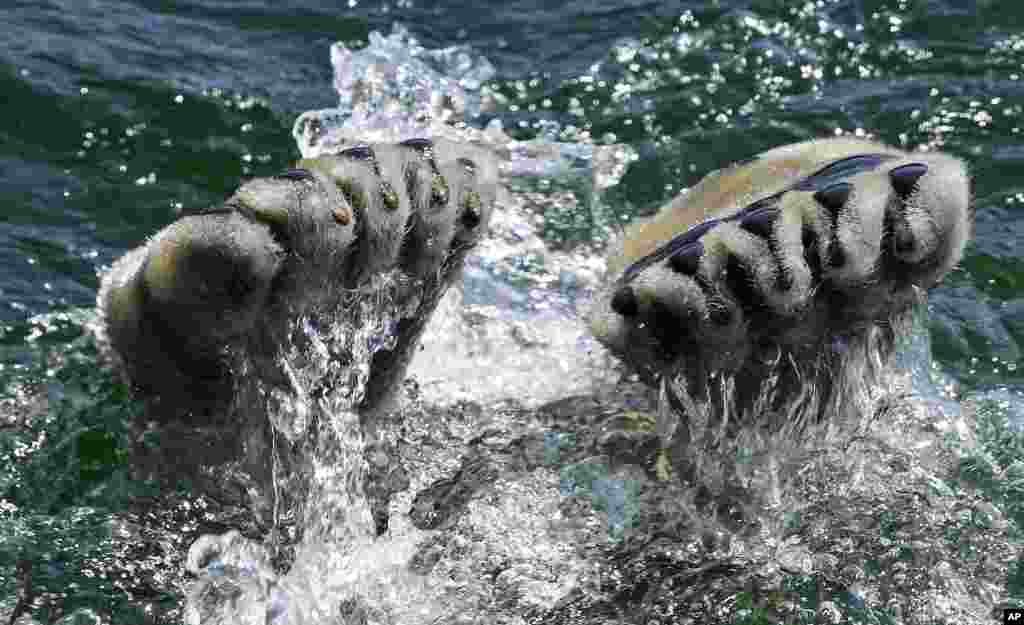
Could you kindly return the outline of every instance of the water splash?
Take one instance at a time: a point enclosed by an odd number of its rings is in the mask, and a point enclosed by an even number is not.
[[[495,105],[482,87],[496,75],[494,67],[485,57],[475,54],[468,46],[453,46],[441,49],[426,49],[401,25],[396,24],[388,37],[376,31],[370,33],[368,45],[364,49],[354,50],[339,42],[332,45],[330,52],[334,75],[333,84],[339,96],[338,111],[368,115],[383,112],[401,113],[407,120],[419,120],[437,117],[444,121],[452,117],[475,119]]]
[[[462,45],[436,50],[424,49],[406,29],[396,24],[389,36],[371,32],[368,47],[355,51],[338,42],[331,47],[334,84],[340,99],[336,108],[305,112],[296,121],[292,133],[304,159],[334,153],[357,142],[395,142],[415,138],[446,138],[485,146],[496,154],[505,177],[577,177],[588,179],[596,194],[618,183],[629,164],[638,157],[631,147],[619,144],[596,146],[585,131],[568,132],[552,122],[543,126],[540,138],[518,142],[505,133],[499,119],[492,119],[482,130],[477,123],[495,110],[497,103],[486,83],[496,75],[492,63]]]
[[[304,622],[344,623],[342,604],[348,598],[357,598],[370,609],[392,611],[393,606],[407,606],[382,588],[398,587],[408,592],[423,581],[401,572],[401,563],[409,559],[393,544],[375,546],[376,527],[364,485],[367,473],[364,434],[358,407],[364,398],[374,353],[397,346],[396,323],[416,310],[417,299],[403,297],[409,282],[396,271],[375,276],[357,292],[329,294],[291,321],[274,363],[282,375],[275,378],[265,375],[267,363],[247,363],[252,379],[251,395],[272,403],[268,409],[274,444],[288,447],[274,450],[275,526],[290,525],[300,538],[294,548],[294,566],[283,576],[273,566],[274,539],[268,547],[245,538],[236,532],[199,538],[190,549],[187,567],[198,579],[189,592],[187,615],[188,623],[212,623],[296,625]],[[409,583],[398,583],[392,576],[405,576]],[[367,573],[367,563],[373,563],[374,574]]]

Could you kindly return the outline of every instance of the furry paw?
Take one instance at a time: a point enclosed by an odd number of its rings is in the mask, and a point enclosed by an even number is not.
[[[839,138],[802,143],[773,149],[752,160],[712,174],[664,207],[653,219],[630,230],[608,264],[613,280],[593,311],[590,322],[597,337],[653,381],[682,358],[707,372],[735,370],[762,344],[815,350],[866,325],[886,322],[913,302],[915,287],[930,288],[958,263],[970,234],[969,183],[963,162],[938,153],[907,153],[872,142]]]
[[[486,229],[495,195],[497,172],[487,155],[465,146],[420,139],[385,145],[354,145],[334,155],[305,160],[277,177],[252,179],[222,205],[182,217],[155,235],[147,244],[121,258],[103,280],[99,300],[105,337],[134,385],[150,394],[173,396],[174,403],[187,398],[229,398],[233,391],[232,379],[238,372],[237,351],[264,352],[273,359],[274,341],[286,335],[290,324],[303,317],[325,326],[347,310],[370,278],[390,271],[400,276],[400,297],[409,301],[414,319],[396,330],[398,337],[391,355],[374,363],[383,379],[400,376],[389,369],[402,369],[424,320],[459,270],[463,256]]]

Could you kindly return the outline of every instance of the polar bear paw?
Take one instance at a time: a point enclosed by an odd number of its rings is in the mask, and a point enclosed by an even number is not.
[[[915,291],[933,286],[959,262],[970,234],[969,183],[963,162],[939,153],[908,153],[868,141],[837,138],[775,148],[752,160],[711,174],[661,210],[654,218],[629,230],[609,264],[613,279],[591,315],[591,325],[597,337],[651,380],[682,359],[699,363],[705,373],[738,368],[760,344],[815,348],[869,325],[885,322],[912,303]]]
[[[330,315],[330,307],[354,293],[372,277],[389,271],[401,275],[402,296],[415,304],[409,318],[399,320],[395,348],[374,358],[371,395],[380,395],[401,376],[408,355],[437,299],[458,274],[462,258],[486,229],[496,192],[497,171],[485,153],[449,142],[414,139],[395,144],[355,144],[333,155],[299,161],[297,167],[274,177],[251,179],[222,205],[189,213],[163,229],[141,247],[123,256],[103,279],[99,299],[104,337],[135,387],[149,395],[164,396],[167,404],[230,400],[238,370],[233,351],[273,351],[272,338],[283,334],[278,330],[297,318]]]

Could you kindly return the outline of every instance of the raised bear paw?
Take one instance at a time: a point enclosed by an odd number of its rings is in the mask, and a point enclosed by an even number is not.
[[[389,329],[396,339],[374,359],[367,401],[378,399],[399,378],[431,308],[460,271],[462,257],[486,229],[496,192],[497,172],[487,153],[443,140],[414,139],[395,144],[354,144],[333,155],[300,161],[295,168],[275,177],[251,179],[223,204],[183,216],[117,262],[103,279],[99,299],[104,337],[133,384],[149,396],[161,396],[189,411],[219,412],[235,393],[237,378],[245,373],[238,353],[273,361],[297,321],[326,326],[356,305],[372,278],[387,273],[395,275],[393,297],[405,301],[408,313]],[[215,405],[201,410],[204,401]]]
[[[712,173],[666,206],[653,218],[630,229],[608,263],[612,280],[590,316],[591,327],[598,338],[653,382],[674,367],[697,367],[699,376],[738,369],[762,346],[814,353],[872,324],[884,324],[915,301],[914,292],[934,285],[959,262],[970,234],[969,187],[965,164],[950,156],[931,152],[909,153],[866,140],[839,138],[800,143],[773,149],[749,161]]]

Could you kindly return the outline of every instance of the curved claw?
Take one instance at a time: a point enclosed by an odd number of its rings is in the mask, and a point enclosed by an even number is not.
[[[275,178],[279,178],[287,180],[298,181],[302,182],[315,180],[314,175],[308,169],[300,168],[291,168],[275,176]]]
[[[823,188],[815,193],[813,197],[817,202],[830,211],[834,219],[846,204],[850,196],[853,189],[853,185],[846,182],[841,182]]]
[[[749,213],[743,216],[740,221],[740,227],[752,234],[765,238],[771,237],[775,221],[778,217],[778,208],[775,206],[765,206]]]
[[[889,177],[893,188],[901,198],[906,198],[915,190],[921,177],[928,171],[928,165],[921,163],[911,163],[895,168],[889,172]]]

